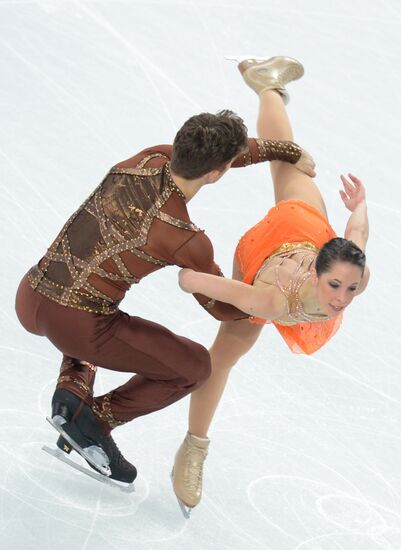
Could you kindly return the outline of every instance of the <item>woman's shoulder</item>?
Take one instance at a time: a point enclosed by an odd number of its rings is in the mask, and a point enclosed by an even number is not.
[[[258,292],[258,299],[260,311],[258,314],[259,317],[271,320],[281,317],[287,308],[287,300],[282,292],[274,282],[267,281],[262,278],[257,280],[253,286]]]
[[[267,262],[262,267],[255,278],[254,284],[260,283],[265,284],[271,284],[276,286],[280,283],[285,285],[289,283],[294,273],[299,266],[299,262],[294,258],[284,258],[277,256],[278,257],[269,258]]]

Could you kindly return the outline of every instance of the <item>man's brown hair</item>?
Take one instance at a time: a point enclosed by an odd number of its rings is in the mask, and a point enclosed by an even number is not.
[[[196,179],[215,169],[221,169],[241,152],[247,146],[247,129],[242,119],[231,110],[222,110],[215,114],[203,113],[193,116],[187,120],[177,133],[173,145],[173,151],[171,161],[171,170],[179,176],[188,179]]]

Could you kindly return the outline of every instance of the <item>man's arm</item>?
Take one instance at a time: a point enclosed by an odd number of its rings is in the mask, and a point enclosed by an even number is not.
[[[296,168],[312,177],[316,176],[315,169],[315,164],[310,154],[294,142],[249,138],[247,150],[236,157],[231,166],[234,168],[242,167],[267,161],[272,161],[277,160],[294,164]]]
[[[212,245],[208,237],[201,230],[191,236],[174,254],[175,263],[181,267],[190,269],[199,272],[207,273],[213,275],[217,278],[224,277],[219,267],[214,261],[214,254]],[[248,315],[233,305],[224,302],[202,293],[193,293],[194,297],[205,310],[216,319],[223,321],[245,319]]]

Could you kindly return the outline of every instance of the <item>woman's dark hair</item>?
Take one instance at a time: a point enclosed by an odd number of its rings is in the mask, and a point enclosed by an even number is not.
[[[177,133],[173,145],[173,151],[170,165],[173,172],[186,179],[196,179],[215,169],[219,169],[236,157],[247,145],[247,129],[242,119],[231,110],[221,110],[217,114],[203,113],[193,116],[187,120]]]
[[[324,244],[317,256],[315,268],[318,276],[325,272],[329,271],[331,268],[333,263],[338,261],[347,262],[360,267],[363,273],[366,261],[366,257],[363,251],[353,242],[344,238],[338,238],[334,238]]]

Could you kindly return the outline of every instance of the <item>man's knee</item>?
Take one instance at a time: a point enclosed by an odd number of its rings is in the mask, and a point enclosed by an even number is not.
[[[211,360],[210,355],[207,349],[203,346],[199,344],[194,344],[192,352],[191,364],[187,367],[187,376],[186,376],[188,384],[187,385],[192,387],[192,391],[203,384],[209,377],[211,373]]]

